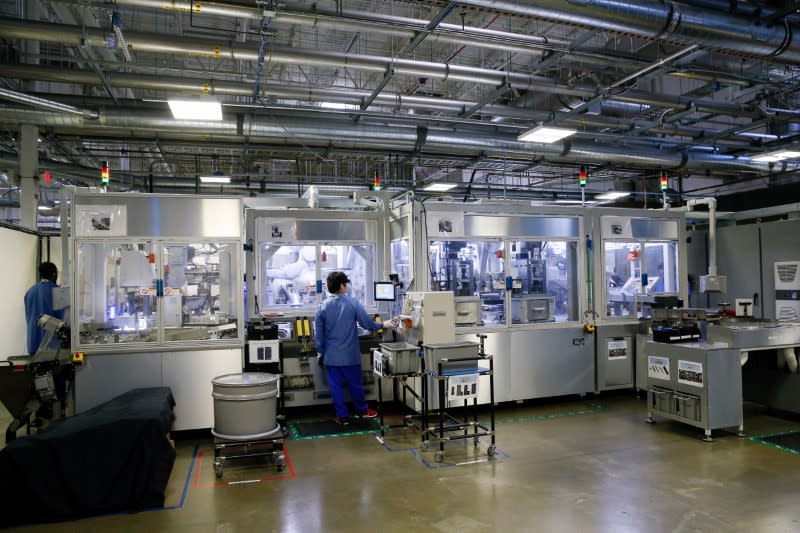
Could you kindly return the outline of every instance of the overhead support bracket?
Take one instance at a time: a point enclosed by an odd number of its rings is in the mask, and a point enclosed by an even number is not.
[[[382,91],[391,80],[396,72],[393,67],[389,66],[382,80],[369,96],[362,99],[360,108],[363,112],[370,106],[375,99]]]
[[[459,114],[459,118],[468,118],[487,105],[491,104],[512,90],[511,85],[507,79],[502,85],[497,88],[494,92],[488,95],[483,99],[468,109]]]
[[[668,115],[663,119],[663,123],[671,123],[676,122],[687,116],[692,114],[696,112],[696,107],[694,103],[690,102],[685,109]]]
[[[533,73],[536,73],[548,68],[556,63],[566,55],[569,53],[573,52],[600,32],[599,30],[595,29],[588,31],[570,43],[568,51],[557,51],[545,58],[535,65]]]
[[[409,43],[406,48],[406,53],[409,54],[413,52],[434,29],[452,12],[459,3],[460,2],[450,2],[447,6],[434,17],[429,22],[425,28],[417,32],[416,34]]]
[[[418,126],[416,130],[417,135],[414,148],[412,152],[406,156],[403,160],[404,163],[411,160],[415,157],[419,156],[424,145],[427,139],[428,132],[428,128],[424,126]]]
[[[723,138],[745,132],[765,126],[770,123],[773,119],[772,117],[766,117],[761,119],[755,120],[747,124],[741,124],[716,133],[711,136],[703,137],[702,141],[704,145]],[[686,143],[684,144],[678,145],[673,148],[674,151],[680,151],[687,148],[691,148],[698,145],[698,143]]]

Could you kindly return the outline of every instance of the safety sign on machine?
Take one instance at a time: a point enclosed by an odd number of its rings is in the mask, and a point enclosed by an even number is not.
[[[608,360],[627,359],[627,341],[623,340],[618,341],[608,341]]]
[[[476,398],[478,397],[479,374],[467,374],[469,375],[452,376],[448,378],[449,396],[450,402],[454,402]]]
[[[703,366],[702,363],[693,362],[682,360],[678,360],[678,382],[684,384],[702,388],[704,384]]]
[[[648,356],[648,377],[650,378],[670,381],[670,362],[668,358],[653,356]]]

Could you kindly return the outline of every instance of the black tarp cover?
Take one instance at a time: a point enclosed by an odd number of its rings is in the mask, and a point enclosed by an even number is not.
[[[0,451],[0,527],[27,523],[59,521],[112,512],[133,511],[163,506],[166,486],[175,460],[175,451],[167,437],[173,421],[174,398],[168,387],[157,387],[132,390],[90,410],[69,418],[58,420],[42,433],[16,439]]]

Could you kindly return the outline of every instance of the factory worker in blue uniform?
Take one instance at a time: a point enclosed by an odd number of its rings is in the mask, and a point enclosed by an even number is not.
[[[51,262],[42,262],[39,267],[40,282],[33,286],[26,292],[24,299],[27,328],[27,349],[30,354],[35,354],[45,333],[44,329],[37,325],[37,320],[41,314],[47,314],[63,320],[63,310],[53,311],[52,294],[53,288],[57,287],[56,281],[58,276],[58,268]]]
[[[329,385],[335,409],[336,419],[339,424],[348,425],[350,421],[350,414],[344,400],[343,385],[347,385],[355,407],[353,418],[374,418],[377,414],[375,410],[369,408],[365,399],[361,373],[361,356],[356,325],[368,330],[375,331],[384,328],[389,329],[395,327],[391,319],[382,323],[373,321],[360,302],[346,295],[347,285],[350,281],[344,272],[334,271],[329,274],[326,281],[328,291],[331,295],[319,305],[315,319],[316,348],[321,362],[326,370]]]

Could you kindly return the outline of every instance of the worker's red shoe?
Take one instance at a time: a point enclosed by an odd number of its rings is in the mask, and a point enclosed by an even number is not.
[[[378,414],[374,409],[369,408],[364,412],[354,416],[356,417],[354,418],[363,419],[367,419],[376,418]]]

